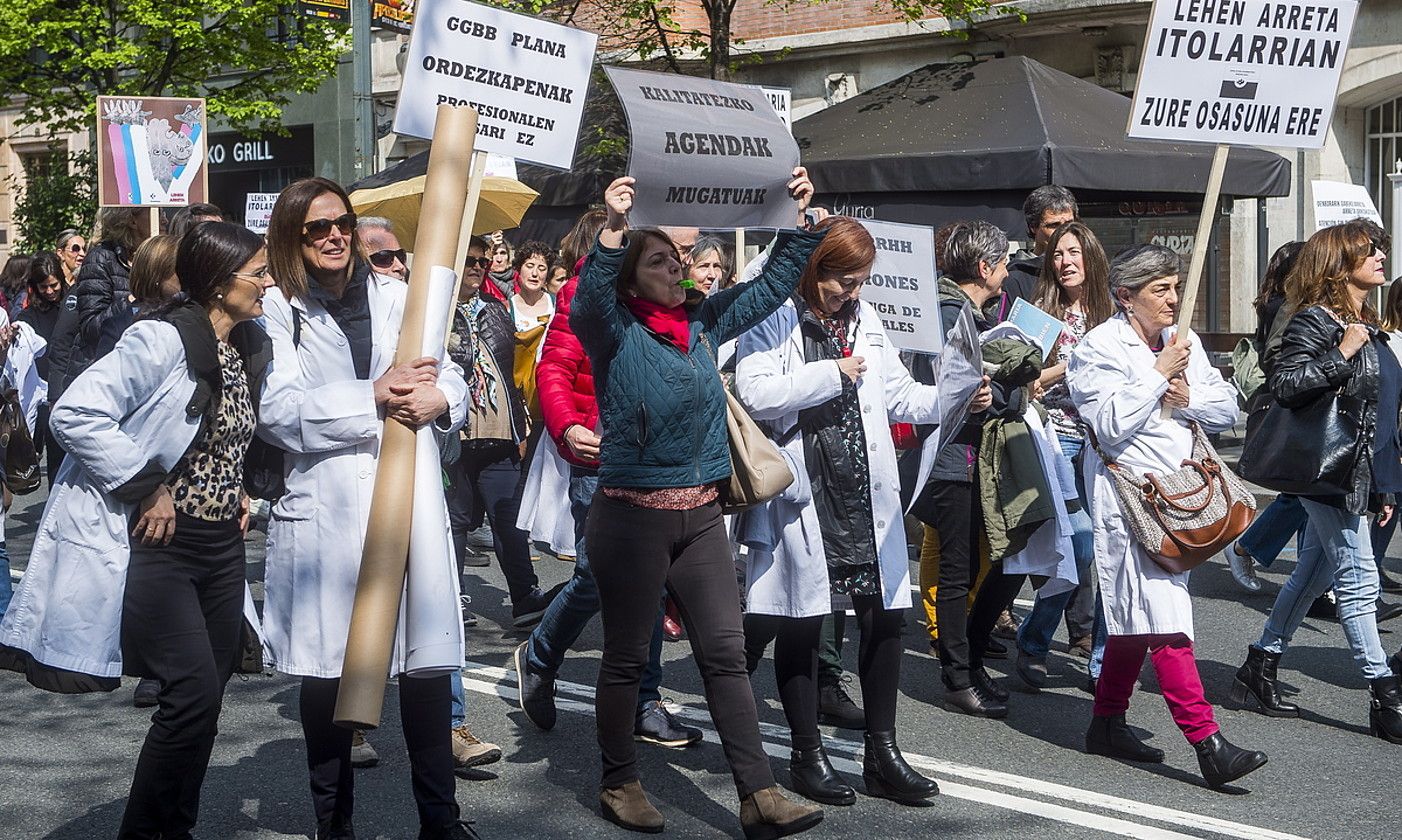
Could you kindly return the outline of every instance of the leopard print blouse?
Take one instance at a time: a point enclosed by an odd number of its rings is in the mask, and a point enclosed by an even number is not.
[[[246,372],[237,351],[227,342],[220,342],[218,350],[224,389],[217,414],[206,426],[203,433],[172,473],[167,483],[176,509],[184,514],[208,521],[221,522],[239,518],[241,510],[245,453],[253,437],[256,424]]]

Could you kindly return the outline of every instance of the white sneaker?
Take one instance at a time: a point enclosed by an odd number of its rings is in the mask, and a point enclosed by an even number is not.
[[[1230,571],[1234,580],[1245,590],[1253,593],[1261,590],[1263,585],[1255,571],[1255,562],[1251,555],[1242,551],[1238,543],[1235,542],[1225,550]]]

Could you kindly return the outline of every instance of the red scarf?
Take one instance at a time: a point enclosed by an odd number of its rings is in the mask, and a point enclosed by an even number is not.
[[[690,329],[688,314],[683,306],[669,307],[636,297],[626,298],[626,304],[631,313],[647,328],[668,339],[684,353],[689,353]]]

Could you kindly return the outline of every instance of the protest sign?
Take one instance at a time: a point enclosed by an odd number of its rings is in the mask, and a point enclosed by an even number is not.
[[[791,91],[786,88],[771,88],[765,87],[761,89],[773,108],[788,129],[792,132],[791,95]]]
[[[876,244],[876,257],[869,280],[862,288],[861,297],[876,309],[891,340],[899,349],[933,354],[941,351],[942,334],[935,274],[934,233],[933,228],[886,222],[862,221]]]
[[[418,0],[414,12],[414,24],[394,122],[395,133],[427,139],[433,138],[435,110],[439,104],[470,105],[479,113],[476,149],[556,168],[571,167],[598,35],[543,20],[461,0]]]
[[[1067,329],[1067,325],[1026,300],[1018,298],[1014,303],[1009,313],[1007,320],[1016,327],[1029,339],[1037,344],[1041,351],[1043,360],[1049,359],[1053,350],[1061,336]]]
[[[1155,0],[1147,35],[1127,134],[1135,138],[1303,148],[1321,148],[1331,123],[1339,81],[1358,5],[1357,0]]]
[[[391,31],[402,34],[410,33],[413,21],[415,0],[371,0],[371,27]]]
[[[207,118],[204,98],[173,98],[97,96],[97,137],[99,206],[180,206],[207,201]]]
[[[1365,187],[1340,182],[1324,181],[1311,181],[1315,220],[1315,230],[1348,222],[1357,219],[1369,219],[1381,226],[1382,220],[1370,194]]]
[[[797,208],[785,188],[799,162],[798,146],[760,88],[694,77],[608,67],[604,68],[624,108],[630,128],[629,175],[637,179],[636,193],[630,217],[635,225],[681,225],[705,228],[788,228],[797,224]]]
[[[244,226],[255,233],[266,234],[268,230],[271,214],[279,193],[247,193],[245,203]]]

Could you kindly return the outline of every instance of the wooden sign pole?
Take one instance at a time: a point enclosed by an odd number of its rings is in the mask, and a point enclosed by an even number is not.
[[[1193,318],[1200,284],[1205,265],[1212,227],[1216,223],[1222,183],[1230,147],[1226,144],[1218,144],[1212,162],[1188,271],[1183,291],[1179,298],[1178,335],[1186,337]],[[1161,412],[1162,419],[1170,419],[1173,409],[1164,408]]]
[[[414,496],[416,431],[386,418],[381,441],[376,476],[334,719],[341,726],[370,729],[379,725],[405,582]],[[394,364],[410,362],[421,356],[431,273],[435,267],[453,267],[463,218],[478,116],[472,108],[439,105],[414,250],[418,269],[411,275]]]
[[[737,283],[742,276],[747,263],[745,255],[746,243],[746,232],[744,228],[735,228],[735,237],[734,276]]]

